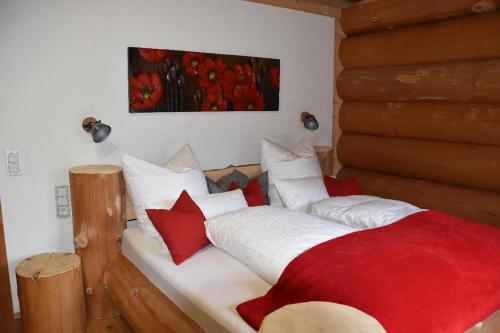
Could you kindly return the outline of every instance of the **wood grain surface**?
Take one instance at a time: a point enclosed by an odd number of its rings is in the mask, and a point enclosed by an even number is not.
[[[70,179],[73,214],[73,228],[75,248],[76,253],[82,258],[82,262],[87,312],[88,317],[92,319],[104,319],[113,317],[118,314],[104,289],[103,278],[104,269],[109,259],[119,252],[121,237],[124,227],[123,193],[124,189],[123,177],[121,168],[114,166],[86,166],[70,169]]]
[[[392,29],[403,26],[427,23],[453,18],[490,12],[500,7],[500,0],[420,0],[416,1],[400,0],[385,0],[381,1],[371,1],[348,7],[342,10],[342,28],[348,35],[366,32],[388,29]]]
[[[391,66],[420,64],[442,62],[452,62],[485,59],[500,58],[500,10],[483,15],[467,17],[428,24],[406,27],[389,31],[376,32],[348,37],[342,40],[339,51],[339,56],[344,69]]]
[[[346,102],[341,106],[339,121],[342,132],[351,133],[377,135],[404,138],[411,138],[463,143],[471,143],[500,145],[500,103],[410,102],[406,103],[396,102]]]

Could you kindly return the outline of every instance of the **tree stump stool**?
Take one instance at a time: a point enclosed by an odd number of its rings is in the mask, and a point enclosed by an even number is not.
[[[21,320],[23,333],[83,333],[86,328],[86,318],[81,263],[77,255],[70,253],[45,253],[28,258],[21,262],[16,268],[17,286],[21,311]]]
[[[88,319],[107,319],[118,315],[119,313],[112,303],[105,289],[103,278],[104,270],[109,260],[120,252],[121,244],[121,237],[125,226],[123,194],[125,190],[122,168],[114,165],[85,165],[71,168],[69,172],[73,214],[73,227],[75,251],[82,260],[84,288],[85,288],[86,310]]]

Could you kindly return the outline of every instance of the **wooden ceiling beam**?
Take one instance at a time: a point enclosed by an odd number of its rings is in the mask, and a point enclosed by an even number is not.
[[[335,17],[339,18],[341,14],[341,10],[333,5],[327,4],[322,1],[318,0],[246,0],[246,1],[263,4],[306,12],[326,16]]]

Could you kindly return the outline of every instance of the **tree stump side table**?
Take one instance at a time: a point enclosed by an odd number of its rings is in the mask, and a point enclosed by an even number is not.
[[[124,198],[123,194],[125,189],[122,168],[114,165],[85,165],[71,168],[69,172],[73,218],[73,228],[75,251],[81,258],[82,262],[87,315],[88,319],[106,319],[119,315],[118,311],[113,305],[105,289],[103,278],[104,271],[108,261],[120,252],[122,234],[125,226],[124,208]]]
[[[323,174],[330,176],[332,175],[333,171],[333,158],[334,156],[333,151],[333,147],[327,146],[314,146],[315,150],[322,170]]]
[[[81,260],[77,255],[70,253],[46,253],[27,258],[16,267],[17,286],[21,312],[21,320],[23,333],[83,333],[86,328],[86,318],[81,265]]]

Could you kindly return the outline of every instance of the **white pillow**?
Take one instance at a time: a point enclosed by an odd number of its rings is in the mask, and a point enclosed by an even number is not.
[[[329,198],[327,191],[322,178],[318,177],[306,177],[308,178],[288,179],[277,179],[274,183],[281,199],[285,207],[293,210],[306,211],[310,204]]]
[[[167,168],[179,173],[189,171],[190,169],[197,170],[203,170],[196,156],[191,148],[189,144],[185,144],[181,149],[170,158],[166,165]]]
[[[182,168],[182,163],[177,163],[176,159],[168,161],[173,164],[179,169],[184,169],[184,172],[177,172],[169,168],[161,167],[149,162],[138,159],[128,155],[123,155],[122,160],[124,175],[128,191],[131,197],[134,210],[140,229],[149,237],[162,241],[161,237],[149,219],[145,211],[146,207],[158,203],[169,201],[175,201],[184,189],[193,197],[201,195],[208,194],[208,190],[206,180],[202,170],[188,168],[194,164],[187,165],[186,168]],[[183,159],[186,161],[192,162],[192,159]],[[185,158],[185,154],[181,157]]]
[[[398,221],[412,214],[419,212],[424,210],[405,202],[394,200],[385,199],[373,196],[363,195],[354,195],[352,196],[332,197],[312,204],[310,213],[324,219],[340,223],[354,228],[369,229],[384,226]]]
[[[207,194],[195,197],[192,198],[195,203],[199,207],[206,219],[208,219],[249,207],[241,189],[235,189],[237,190],[211,194]],[[169,200],[167,201],[159,202],[146,205],[145,209],[171,209],[175,203],[176,200]]]
[[[241,189],[237,189],[232,191],[211,194],[194,197],[193,200],[196,203],[203,213],[206,219],[209,219],[235,211],[243,209],[249,207]]]
[[[261,167],[263,172],[268,171],[269,179],[269,196],[271,201],[271,205],[283,205],[274,184],[274,180],[285,179],[291,179],[311,177],[322,177],[322,171],[316,153],[312,144],[308,138],[304,137],[291,151],[267,139],[263,139],[261,145]]]

